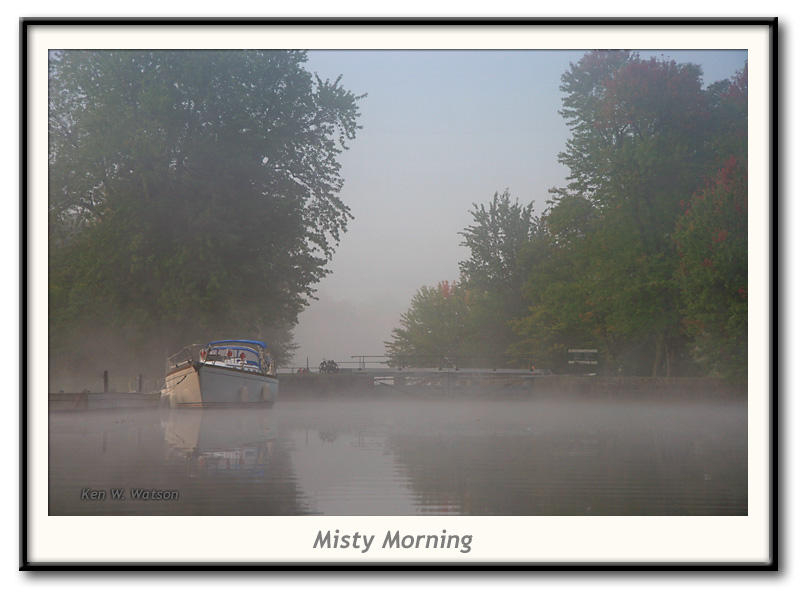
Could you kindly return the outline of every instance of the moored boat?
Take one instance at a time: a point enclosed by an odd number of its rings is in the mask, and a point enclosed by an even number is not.
[[[187,346],[168,358],[164,394],[171,407],[219,407],[256,405],[261,406],[273,406],[278,394],[278,381],[273,360],[264,342],[255,340],[222,340]]]

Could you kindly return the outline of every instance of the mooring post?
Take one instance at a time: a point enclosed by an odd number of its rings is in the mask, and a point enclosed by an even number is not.
[[[108,392],[108,371],[104,369],[103,376],[103,392],[106,393]]]

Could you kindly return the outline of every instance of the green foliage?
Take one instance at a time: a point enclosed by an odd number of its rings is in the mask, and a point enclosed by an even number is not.
[[[694,353],[710,372],[743,380],[747,374],[747,168],[743,162],[732,156],[711,182],[684,205],[686,209],[678,221],[675,236],[681,259],[677,275],[683,291],[684,321],[687,331],[694,339]]]
[[[744,164],[747,150],[747,70],[702,90],[698,66],[657,59],[644,60],[629,51],[590,51],[562,77],[563,111],[572,134],[558,160],[570,169],[567,186],[553,189],[547,210],[539,219],[532,215],[532,207],[513,203],[508,191],[494,196],[490,204],[472,207],[473,224],[460,233],[471,257],[460,263],[461,282],[453,291],[457,298],[443,298],[442,289],[424,288],[413,301],[386,350],[396,360],[458,356],[496,365],[499,357],[519,367],[534,365],[565,373],[568,348],[598,348],[603,372],[642,375],[694,374],[700,369],[742,380],[746,372],[747,318],[747,187]]]
[[[541,222],[532,214],[533,204],[521,205],[517,200],[513,201],[508,189],[500,194],[496,192],[487,206],[474,204],[471,213],[474,223],[458,234],[463,238],[461,245],[470,248],[470,259],[460,262],[461,282],[470,295],[470,313],[467,321],[471,344],[463,346],[469,353],[473,365],[483,364],[491,366],[505,366],[508,360],[507,351],[517,338],[509,320],[522,315],[526,309],[523,291],[526,274],[520,258],[521,250],[542,231]]]
[[[730,79],[717,82],[711,85],[707,91],[710,105],[710,126],[713,131],[710,142],[711,148],[715,156],[716,167],[722,167],[732,157],[742,161],[747,161],[748,87],[747,63],[744,68],[738,72]]]
[[[518,291],[521,284],[520,269],[518,263],[519,250],[530,238],[534,230],[533,203],[525,206],[513,201],[507,188],[502,194],[495,193],[492,200],[487,206],[474,204],[471,214],[475,223],[459,233],[463,238],[461,245],[470,248],[470,258],[466,261],[460,262],[459,267],[463,277],[473,288],[491,289],[512,294]]]
[[[396,366],[411,366],[426,367],[458,364],[461,357],[466,353],[463,348],[469,341],[468,319],[469,313],[469,293],[461,284],[442,281],[435,287],[423,286],[412,299],[409,310],[401,315],[400,326],[393,330],[391,340],[385,343],[386,349],[390,364]]]
[[[672,235],[681,202],[699,186],[715,155],[711,148],[710,103],[700,84],[700,70],[697,66],[656,59],[642,60],[635,52],[589,52],[563,76],[561,90],[565,93],[563,114],[573,134],[559,160],[571,169],[567,187],[552,190],[553,197],[545,217],[559,267],[531,267],[528,292],[530,312],[515,325],[524,343],[539,342],[539,351],[551,350],[550,359],[556,365],[556,350],[591,345],[600,349],[611,368],[637,374],[670,374],[683,356],[686,340],[681,327],[681,293],[673,277],[678,261]],[[652,351],[650,359],[640,353],[645,347]]]
[[[520,259],[520,250],[541,232],[540,221],[532,215],[533,204],[520,205],[507,190],[502,193],[495,193],[489,204],[474,204],[471,213],[474,223],[458,234],[463,238],[462,245],[470,248],[470,259],[460,262],[461,280],[455,284],[442,282],[436,287],[423,287],[413,299],[409,310],[401,316],[400,327],[393,331],[392,340],[386,343],[386,351],[392,363],[399,365],[437,365],[452,363],[468,366],[504,367],[508,364],[510,357],[507,350],[516,339],[510,320],[525,311],[522,289],[526,275]]]
[[[186,343],[235,336],[262,337],[271,342],[279,362],[291,352],[291,327],[321,278],[352,213],[337,195],[342,186],[338,156],[357,132],[358,98],[335,81],[319,80],[304,69],[305,53],[294,51],[69,51],[51,53],[49,79],[50,146],[49,155],[51,357],[56,365],[74,368],[83,361],[76,357],[89,341],[104,343],[101,357],[117,357],[149,348],[158,353],[148,364]],[[98,360],[82,360],[97,369]]]

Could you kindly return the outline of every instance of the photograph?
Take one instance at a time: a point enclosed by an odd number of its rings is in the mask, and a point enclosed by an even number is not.
[[[735,22],[392,22],[381,22],[24,22],[29,180],[22,197],[28,233],[28,378],[23,390],[23,428],[29,432],[24,531],[28,567],[83,564],[340,565],[518,566],[725,565],[775,570],[775,229],[775,18]],[[113,531],[127,542],[104,547],[101,533]]]

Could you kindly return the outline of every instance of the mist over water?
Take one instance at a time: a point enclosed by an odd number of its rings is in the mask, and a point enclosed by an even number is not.
[[[745,400],[597,400],[578,398],[516,401],[504,400],[338,399],[281,400],[270,410],[121,410],[50,413],[49,514],[152,515],[421,515],[747,515],[747,412]],[[112,490],[122,491],[125,499],[112,499]]]

